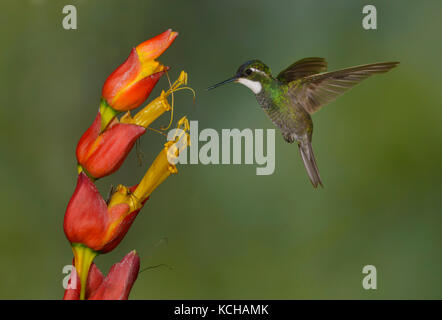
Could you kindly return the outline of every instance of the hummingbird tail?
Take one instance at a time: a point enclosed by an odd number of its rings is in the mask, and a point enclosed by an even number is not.
[[[319,173],[319,172],[314,155],[312,147],[310,141],[304,141],[298,144],[298,145],[301,156],[308,175],[311,182],[314,188],[317,188],[320,184],[322,188],[323,186]]]

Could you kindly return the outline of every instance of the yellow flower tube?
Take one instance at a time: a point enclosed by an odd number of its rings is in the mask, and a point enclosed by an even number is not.
[[[172,107],[167,100],[168,96],[181,89],[192,89],[185,87],[180,87],[187,85],[187,81],[188,77],[186,71],[181,71],[180,75],[167,91],[162,91],[160,96],[155,99],[135,115],[132,117],[129,111],[119,119],[121,123],[134,124],[146,128],[153,122],[158,118],[165,112],[172,110],[173,104],[172,102]]]
[[[178,171],[175,164],[178,158],[180,153],[190,144],[190,137],[188,132],[190,127],[187,118],[183,117],[178,123],[177,132],[171,141],[169,141],[165,144],[163,150],[158,155],[133,193],[136,199],[142,202],[168,177],[172,174],[177,173]],[[184,143],[179,143],[180,141],[184,141]]]

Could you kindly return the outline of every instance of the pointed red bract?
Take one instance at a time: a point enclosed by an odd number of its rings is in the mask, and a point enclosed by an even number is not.
[[[168,68],[154,60],[162,54],[172,43],[178,34],[170,29],[142,43],[132,50],[129,56],[124,63],[119,66],[105,81],[102,91],[102,97],[110,107],[118,111],[126,111],[134,109],[141,105],[148,97],[158,81]]]
[[[64,219],[64,230],[68,240],[72,243],[81,243],[96,251],[102,248],[102,243],[105,236],[109,218],[107,214],[107,206],[96,187],[84,173],[78,174],[77,186],[73,195],[68,204]]]
[[[140,260],[135,251],[132,251],[123,258],[122,261],[112,266],[108,274],[97,289],[93,292],[89,298],[89,300],[127,300],[134,283],[137,278],[140,266]]]
[[[71,243],[82,244],[95,251],[102,253],[108,252],[115,248],[123,238],[129,229],[141,208],[130,213],[130,206],[126,203],[122,203],[116,204],[109,208],[93,183],[84,173],[80,173],[78,177],[76,189],[67,207],[64,219],[64,231],[66,236]]]
[[[151,92],[165,71],[161,71],[145,77],[137,81],[127,85],[112,101],[109,105],[113,107],[116,110],[121,111],[125,111],[134,109],[140,106],[149,96]],[[164,70],[168,70],[168,68],[164,68]],[[108,101],[105,97],[105,95],[102,96]]]
[[[128,58],[115,70],[111,74],[106,80],[103,86],[102,93],[103,98],[113,107],[115,108],[115,106],[112,106],[114,98],[118,93],[121,90],[129,83],[133,82],[137,77],[140,72],[142,67],[137,54],[135,48],[133,48]]]
[[[164,32],[142,43],[136,47],[139,56],[141,61],[145,61],[158,58],[172,43],[179,34],[176,32],[172,31],[172,29],[169,29]]]
[[[100,134],[101,122],[101,115],[99,111],[94,122],[88,130],[83,135],[79,141],[76,152],[78,163],[87,171],[89,175],[95,178],[100,178],[111,174],[118,170],[126,158],[138,138],[146,132],[145,128],[137,125],[120,123],[113,121],[105,131]]]
[[[113,265],[105,278],[94,263],[91,265],[88,276],[85,300],[127,300],[131,289],[134,283],[137,278],[140,266],[140,258],[134,250],[125,256],[120,262]],[[63,300],[79,300],[81,287],[77,273],[74,268],[71,274],[69,284],[76,277],[76,287],[72,288],[66,289],[64,295]]]

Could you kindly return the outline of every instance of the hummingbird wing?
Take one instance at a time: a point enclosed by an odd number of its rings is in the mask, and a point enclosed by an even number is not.
[[[278,74],[277,78],[280,82],[287,83],[296,80],[300,79],[307,76],[327,71],[327,63],[324,58],[312,57],[308,57],[310,58],[305,58],[298,61],[294,63]]]
[[[324,105],[332,101],[360,82],[373,74],[384,73],[397,66],[400,62],[385,62],[358,66],[331,72],[310,75],[289,84],[289,92],[295,101],[302,105],[308,113],[312,114],[319,110]]]

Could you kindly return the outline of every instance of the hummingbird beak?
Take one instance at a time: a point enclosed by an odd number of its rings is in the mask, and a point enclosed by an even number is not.
[[[236,76],[233,77],[226,80],[211,86],[207,88],[207,90],[211,90],[225,84],[232,82],[236,82],[238,79],[238,77]]]

